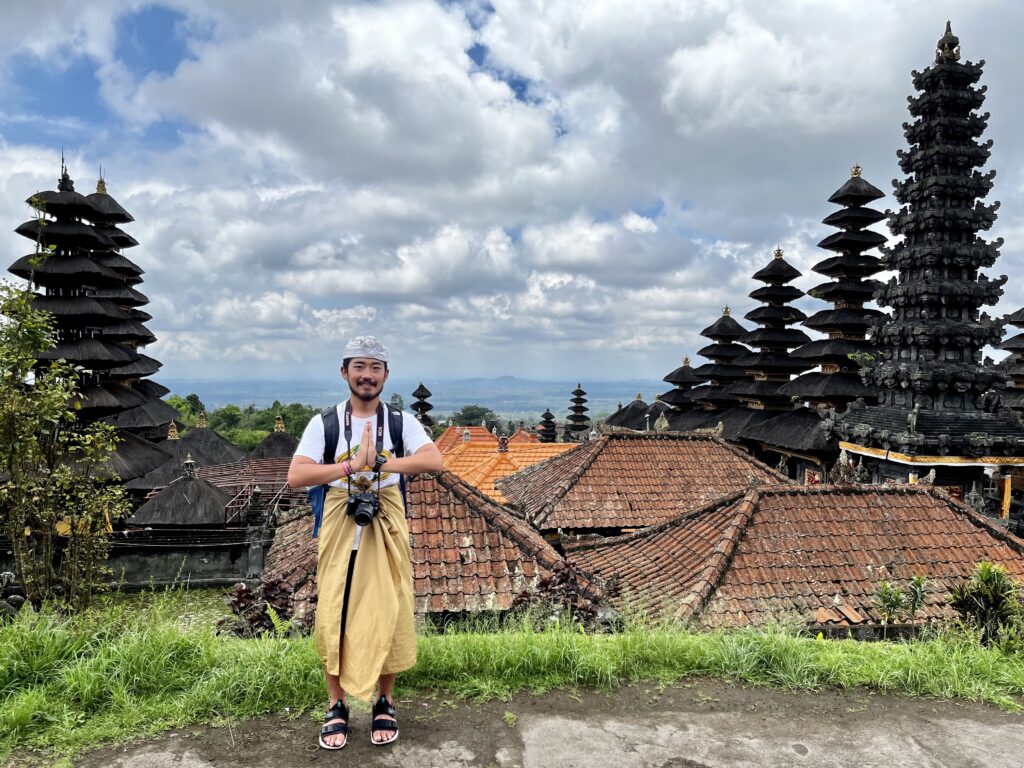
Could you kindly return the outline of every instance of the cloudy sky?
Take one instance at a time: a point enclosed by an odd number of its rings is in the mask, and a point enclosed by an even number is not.
[[[1024,144],[1021,140],[1024,4],[1013,2],[651,0],[302,2],[169,0],[163,2],[54,0],[46,4],[5,3],[0,31],[0,222],[0,257],[6,264],[28,251],[13,229],[27,217],[26,196],[55,186],[62,147],[79,191],[91,192],[101,165],[111,193],[136,216],[127,229],[142,245],[127,254],[143,267],[157,342],[146,351],[164,362],[164,378],[330,378],[343,340],[356,333],[377,333],[393,348],[397,372],[426,379],[510,374],[533,378],[659,378],[704,343],[697,334],[729,304],[740,314],[753,308],[751,274],[768,261],[777,244],[805,275],[797,285],[805,289],[822,281],[808,269],[825,254],[814,245],[831,231],[818,222],[835,208],[825,201],[859,161],[868,180],[890,194],[913,69],[927,67],[948,17],[967,60],[985,59],[996,200],[1003,201],[994,234],[1007,240],[994,272],[1012,276],[997,315],[1024,306]]]

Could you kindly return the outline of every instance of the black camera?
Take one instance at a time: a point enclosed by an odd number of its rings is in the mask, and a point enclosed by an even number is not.
[[[369,491],[361,493],[355,494],[349,496],[347,502],[347,514],[352,515],[357,525],[362,526],[368,525],[378,513],[380,505],[379,499],[377,495]]]

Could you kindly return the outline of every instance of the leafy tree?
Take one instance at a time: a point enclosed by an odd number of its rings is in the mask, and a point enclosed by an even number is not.
[[[101,588],[106,580],[107,531],[111,523],[129,510],[123,489],[105,479],[107,459],[116,446],[116,432],[112,426],[97,423],[84,426],[77,421],[78,380],[84,369],[62,361],[37,365],[38,355],[55,345],[55,326],[51,315],[32,309],[31,292],[0,281],[0,525],[0,531],[10,543],[16,576],[33,606],[52,599],[77,610],[87,607],[94,592]]]
[[[191,413],[197,416],[206,411],[206,407],[196,393],[189,393],[184,399]]]
[[[452,417],[456,425],[463,426],[480,426],[484,421],[490,429],[498,420],[498,416],[490,409],[484,406],[472,404],[463,406],[461,410],[455,413]]]
[[[216,410],[208,417],[208,423],[211,428],[222,431],[233,429],[239,426],[242,420],[243,412],[237,405],[228,405],[224,407]]]

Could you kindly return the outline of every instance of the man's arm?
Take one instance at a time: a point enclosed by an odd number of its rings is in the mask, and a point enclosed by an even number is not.
[[[443,462],[442,457],[435,444],[429,443],[420,447],[413,455],[400,458],[391,458],[382,465],[382,472],[396,472],[402,474],[413,474],[429,472],[439,472],[443,470]]]
[[[295,454],[288,469],[287,483],[291,488],[310,487],[326,484],[346,476],[341,464],[320,464],[311,458]]]

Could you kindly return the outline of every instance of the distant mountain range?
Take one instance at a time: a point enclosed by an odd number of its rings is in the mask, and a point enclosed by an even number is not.
[[[475,404],[489,408],[506,420],[536,422],[547,407],[560,422],[566,417],[576,381],[546,381],[522,379],[511,375],[493,378],[450,379],[423,382],[433,394],[429,401],[435,406],[431,414],[439,418],[461,409],[464,405]],[[210,411],[228,404],[253,405],[264,409],[279,400],[282,404],[297,403],[325,407],[344,398],[343,382],[315,381],[224,381],[170,380],[161,378],[160,382],[171,389],[173,394],[184,396],[195,392]],[[636,379],[617,381],[582,381],[582,387],[587,393],[589,413],[595,416],[606,416],[641,393],[645,402],[652,402],[655,395],[668,391],[672,386],[657,380]],[[407,410],[413,399],[410,393],[419,385],[419,380],[394,377],[387,382],[384,393],[387,399],[395,392],[402,396]]]

